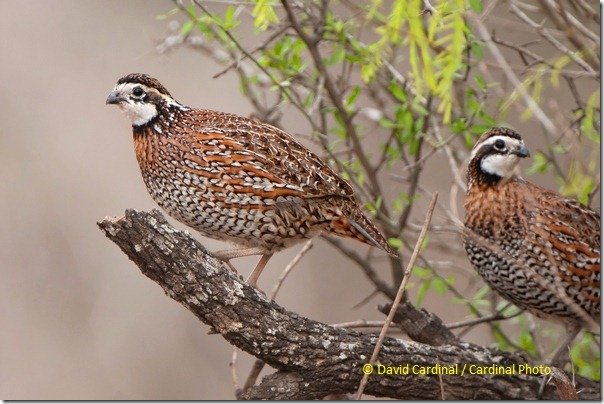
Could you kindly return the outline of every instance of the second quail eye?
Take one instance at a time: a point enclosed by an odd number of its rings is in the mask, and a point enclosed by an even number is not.
[[[144,91],[141,87],[137,86],[132,90],[132,94],[136,97],[142,97],[144,95]]]

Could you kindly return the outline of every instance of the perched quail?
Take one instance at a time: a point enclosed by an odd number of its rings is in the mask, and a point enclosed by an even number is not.
[[[224,260],[251,255],[263,255],[248,280],[254,287],[261,272],[273,253],[318,235],[322,232],[355,239],[367,244],[379,247],[392,256],[397,254],[373,223],[365,216],[354,197],[352,188],[318,157],[282,130],[267,124],[232,114],[186,107],[176,101],[159,81],[147,75],[135,73],[120,78],[107,99],[106,104],[117,104],[132,122],[135,151],[145,184],[153,199],[171,216],[208,237],[234,243],[242,248],[217,252],[216,256]]]
[[[529,157],[529,152],[518,132],[504,128],[494,128],[482,135],[473,148],[467,171],[467,193],[464,205],[466,211],[464,245],[470,261],[489,286],[507,300],[539,317],[560,320],[568,326],[567,338],[554,354],[551,362],[555,363],[583,326],[594,328],[600,321],[600,215],[581,203],[525,181],[514,173],[521,158]]]

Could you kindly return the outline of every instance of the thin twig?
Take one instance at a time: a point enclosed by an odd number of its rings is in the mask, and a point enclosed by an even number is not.
[[[230,360],[229,366],[231,370],[231,374],[236,398],[240,397],[242,392],[239,387],[239,384],[236,370],[236,366],[238,354],[238,348],[235,347],[233,351],[231,361]]]
[[[445,392],[444,385],[442,377],[442,372],[438,372],[439,384],[439,386],[441,394],[441,400],[445,401]],[[438,357],[436,358],[436,362],[439,366],[440,365],[440,361]]]
[[[559,132],[557,128],[542,109],[539,105],[527,91],[511,68],[506,58],[492,40],[488,30],[480,18],[474,13],[468,12],[466,15],[474,27],[478,36],[483,40],[507,78],[518,92],[525,103],[531,110],[549,134],[554,135]]]
[[[251,55],[232,34],[230,31],[219,25],[218,26],[221,30],[245,57],[252,61],[255,65],[258,68],[272,81],[274,85],[278,87],[280,92],[290,100],[291,104],[304,114],[304,107],[297,102],[291,95],[288,89],[283,86],[265,67],[260,64],[258,60]],[[198,0],[192,0],[194,4],[202,10],[207,16],[213,17],[210,11]],[[176,1],[176,4],[187,14],[186,8],[182,5],[181,1]]]
[[[374,297],[381,292],[377,289],[374,289],[370,294],[365,297],[359,302],[353,305],[351,309],[355,310],[363,306],[367,303]]]
[[[535,351],[536,349],[538,359],[541,360],[546,357],[545,355],[543,343],[542,339],[539,338],[537,334],[537,327],[535,322],[535,318],[532,316],[527,316],[528,327],[528,331],[532,339],[535,343]]]
[[[362,257],[357,251],[346,247],[342,241],[333,237],[323,236],[326,241],[338,249],[348,258],[355,262],[356,262],[376,288],[386,296],[392,300],[395,296],[394,289],[384,281],[383,281],[374,269],[371,262]]]
[[[247,378],[242,390],[242,394],[247,392],[254,386],[259,375],[265,364],[264,360],[257,359],[254,363]]]
[[[291,27],[284,25],[271,34],[263,43],[254,49],[249,52],[250,56],[262,50],[267,49],[268,45],[280,36]],[[232,69],[237,67],[240,63],[248,58],[248,57],[245,53],[242,58],[239,60],[234,61],[222,70],[212,76],[212,79],[216,79],[222,76],[228,72]]]
[[[524,312],[522,311],[518,311],[510,315],[504,315],[503,313],[507,308],[511,306],[511,302],[502,309],[497,312],[490,315],[478,318],[467,320],[465,320],[447,324],[446,328],[450,330],[458,328],[477,325],[482,323],[495,321],[502,320],[506,320],[518,316]]]
[[[302,258],[313,246],[313,239],[309,239],[303,246],[301,250],[298,253],[290,262],[282,272],[277,282],[274,286],[271,292],[271,298],[274,300],[277,294],[285,279]]]
[[[422,245],[428,229],[436,203],[438,197],[438,193],[434,193],[431,200],[422,229],[418,238],[412,255],[407,266],[402,280],[399,287],[398,291],[384,325],[379,336],[371,358],[369,364],[373,365],[376,361],[390,324],[402,299],[407,284],[410,278],[411,271],[419,254],[419,251]],[[368,381],[369,373],[365,373],[362,378],[355,396],[355,400],[360,400]]]
[[[376,321],[362,320],[357,320],[355,321],[340,323],[331,324],[332,327],[345,328],[378,328],[384,327],[385,321],[381,320]]]
[[[510,4],[510,11],[520,18],[524,22],[536,30],[536,32],[553,45],[557,50],[571,58],[576,63],[588,72],[593,74],[595,71],[587,62],[577,55],[577,53],[568,48],[554,37],[546,28],[531,19],[514,4]]]

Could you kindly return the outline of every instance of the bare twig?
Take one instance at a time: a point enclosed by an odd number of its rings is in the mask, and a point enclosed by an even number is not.
[[[414,265],[428,229],[438,196],[437,192],[433,196],[428,209],[422,230],[418,238],[412,255],[407,266],[396,296],[392,304],[392,307],[384,325],[381,331],[370,359],[369,364],[374,365],[375,363],[390,324],[396,312],[396,309],[400,303],[404,293],[407,284],[410,278],[411,271]],[[359,401],[363,393],[369,377],[369,373],[365,373],[362,378],[355,397]]]
[[[513,3],[510,6],[510,10],[524,22],[536,30],[536,32],[549,42],[562,53],[566,55],[589,73],[594,74],[595,70],[586,62],[582,59],[574,52],[569,49],[552,35],[550,34],[549,30],[545,28],[540,24],[534,21],[529,17]]]
[[[368,278],[378,290],[391,299],[394,299],[396,294],[391,286],[382,280],[373,267],[372,263],[364,258],[355,250],[345,247],[343,242],[341,240],[331,237],[323,237],[327,242],[342,251],[345,256],[358,264]]]
[[[445,390],[443,381],[442,376],[443,375],[439,372],[438,376],[439,378],[439,383],[440,395],[441,393],[440,399],[444,401],[446,399],[445,394]],[[440,361],[437,357],[437,364],[441,365],[440,364]]]
[[[276,39],[282,35],[286,30],[290,28],[288,25],[284,25],[271,34],[263,43],[252,50],[248,54],[244,54],[243,57],[239,60],[234,61],[222,70],[212,76],[212,79],[216,79],[222,76],[228,72],[232,69],[237,67],[242,61],[247,60],[248,56],[246,55],[252,55],[264,49]]]
[[[518,316],[523,313],[520,310],[510,315],[504,315],[503,313],[512,304],[507,304],[504,308],[493,314],[474,319],[465,320],[451,323],[447,324],[446,327],[450,330],[463,327],[478,325],[486,322],[490,322],[510,319]]]
[[[238,379],[236,370],[236,366],[238,354],[238,350],[236,347],[233,351],[231,359],[229,366],[231,370],[231,375],[233,383],[233,387],[235,392],[235,395],[238,399],[240,395],[240,391]]]
[[[508,62],[499,49],[493,41],[486,27],[480,18],[473,13],[469,12],[465,14],[472,23],[479,36],[485,43],[488,48],[507,78],[518,92],[525,103],[531,110],[549,134],[554,135],[559,132],[557,128],[542,109],[538,103],[528,93],[510,66]]]
[[[305,242],[302,248],[290,262],[285,268],[282,272],[277,282],[274,286],[271,292],[271,298],[275,299],[278,292],[284,281],[289,274],[302,258],[313,246],[313,239],[309,239],[309,240]]]
[[[242,394],[248,392],[254,386],[259,375],[265,365],[264,361],[260,359],[256,359],[248,376],[242,390]],[[240,397],[237,398],[240,399]]]
[[[386,322],[382,320],[375,321],[361,320],[356,321],[341,323],[331,324],[331,326],[341,328],[382,328]]]

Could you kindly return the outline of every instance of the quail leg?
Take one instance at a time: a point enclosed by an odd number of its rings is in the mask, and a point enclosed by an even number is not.
[[[230,262],[231,259],[255,255],[262,255],[256,266],[246,281],[251,287],[257,288],[257,281],[264,268],[274,253],[266,254],[264,249],[254,247],[249,248],[225,250],[221,250],[213,253],[215,257],[227,263],[232,270],[237,274],[237,271]]]
[[[256,266],[246,281],[249,285],[257,289],[257,281],[264,268],[269,260],[272,256],[273,254],[271,253],[269,254],[265,254],[261,257]]]

